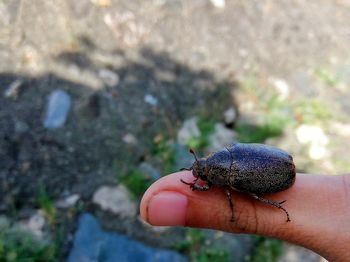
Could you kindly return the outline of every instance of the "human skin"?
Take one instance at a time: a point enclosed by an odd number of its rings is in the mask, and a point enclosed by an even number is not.
[[[164,177],[155,182],[146,192],[141,200],[140,211],[141,217],[150,224],[156,226],[181,226],[213,229],[236,233],[258,234],[288,241],[303,246],[316,252],[330,261],[350,261],[350,175],[329,176],[319,175],[297,174],[296,180],[293,186],[286,190],[278,193],[264,195],[265,198],[277,201],[287,200],[283,205],[290,214],[291,222],[286,222],[286,215],[282,210],[259,202],[246,194],[232,190],[232,199],[234,203],[234,222],[230,222],[231,212],[224,188],[213,187],[204,192],[192,191],[189,186],[181,182],[180,179],[191,182],[195,179],[190,171],[182,171]]]

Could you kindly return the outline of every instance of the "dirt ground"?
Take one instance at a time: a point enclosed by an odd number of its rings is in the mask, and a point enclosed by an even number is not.
[[[236,91],[241,82],[253,75],[261,83],[267,83],[270,78],[283,78],[289,83],[291,97],[320,97],[332,105],[332,111],[347,116],[349,112],[350,58],[349,52],[350,36],[350,1],[343,0],[333,1],[227,1],[225,8],[218,8],[206,0],[187,1],[179,0],[172,1],[162,0],[145,1],[111,0],[47,1],[5,0],[0,2],[0,193],[0,212],[8,214],[14,211],[36,208],[36,196],[43,187],[53,199],[76,193],[81,195],[81,200],[89,207],[92,194],[100,185],[117,183],[120,175],[129,167],[151,158],[152,152],[150,146],[157,135],[164,134],[174,139],[183,121],[191,116],[200,115],[222,122],[222,112],[232,105],[238,108],[243,116],[245,100]],[[49,93],[57,88],[67,91],[73,100],[72,108],[65,126],[54,130],[46,130],[42,125]],[[342,74],[346,91],[335,88],[325,88],[309,76],[317,68],[326,68]],[[22,81],[17,96],[9,98],[4,95],[8,86],[16,80]],[[155,245],[172,246],[158,242],[155,238],[138,235],[138,229],[124,232]],[[121,138],[130,133],[138,140],[133,144],[128,144]],[[118,77],[112,81],[102,76],[103,70],[108,70]],[[107,221],[106,228],[123,231],[127,224],[109,225]],[[156,106],[145,102],[145,95],[151,95],[157,99]],[[347,147],[340,148],[338,142],[333,151],[340,155]],[[332,172],[346,171],[335,167]]]

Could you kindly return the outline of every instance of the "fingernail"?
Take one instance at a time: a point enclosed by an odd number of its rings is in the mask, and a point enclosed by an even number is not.
[[[148,222],[153,225],[160,226],[181,226],[185,225],[186,214],[186,210],[188,201],[186,196],[182,194],[175,192],[167,191],[163,191],[153,196],[149,202],[148,209]]]

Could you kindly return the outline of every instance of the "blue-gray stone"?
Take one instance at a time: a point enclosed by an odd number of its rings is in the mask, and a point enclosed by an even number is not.
[[[179,143],[175,143],[174,145],[175,155],[175,169],[178,170],[182,168],[187,168],[191,167],[194,161],[194,160],[193,156],[189,153],[189,151],[188,147],[184,145]]]
[[[49,95],[47,109],[43,124],[45,128],[52,129],[57,128],[63,126],[67,118],[71,105],[71,99],[68,93],[62,90],[56,89],[58,90],[55,90]]]
[[[173,251],[158,249],[146,246],[140,242],[130,239],[126,236],[114,233],[109,233],[102,230],[97,220],[90,214],[87,213],[80,216],[78,229],[75,235],[72,249],[68,258],[68,262],[116,262],[114,261],[123,262],[131,262],[135,261],[148,262],[169,262],[183,262],[188,261],[187,258],[180,254]]]
[[[161,176],[160,172],[153,166],[150,164],[146,162],[142,162],[138,167],[139,169],[145,177],[154,181],[158,180]]]

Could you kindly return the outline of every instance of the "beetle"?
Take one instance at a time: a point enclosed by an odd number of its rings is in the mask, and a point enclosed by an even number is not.
[[[231,211],[231,217],[230,221],[234,223],[234,216],[233,203],[231,197],[231,189],[247,193],[255,199],[261,202],[278,208],[284,211],[287,217],[287,222],[291,221],[288,211],[281,205],[287,200],[281,201],[274,201],[261,197],[267,193],[274,193],[286,190],[294,184],[296,177],[295,167],[292,156],[283,150],[263,144],[245,143],[235,143],[230,146],[213,153],[207,157],[198,159],[194,151],[190,148],[190,153],[194,155],[195,161],[190,168],[183,168],[180,170],[191,170],[195,180],[190,183],[181,179],[182,183],[189,185],[192,190],[207,191],[212,186],[217,186],[226,188],[226,193]],[[204,186],[196,183],[199,179],[205,182]]]

